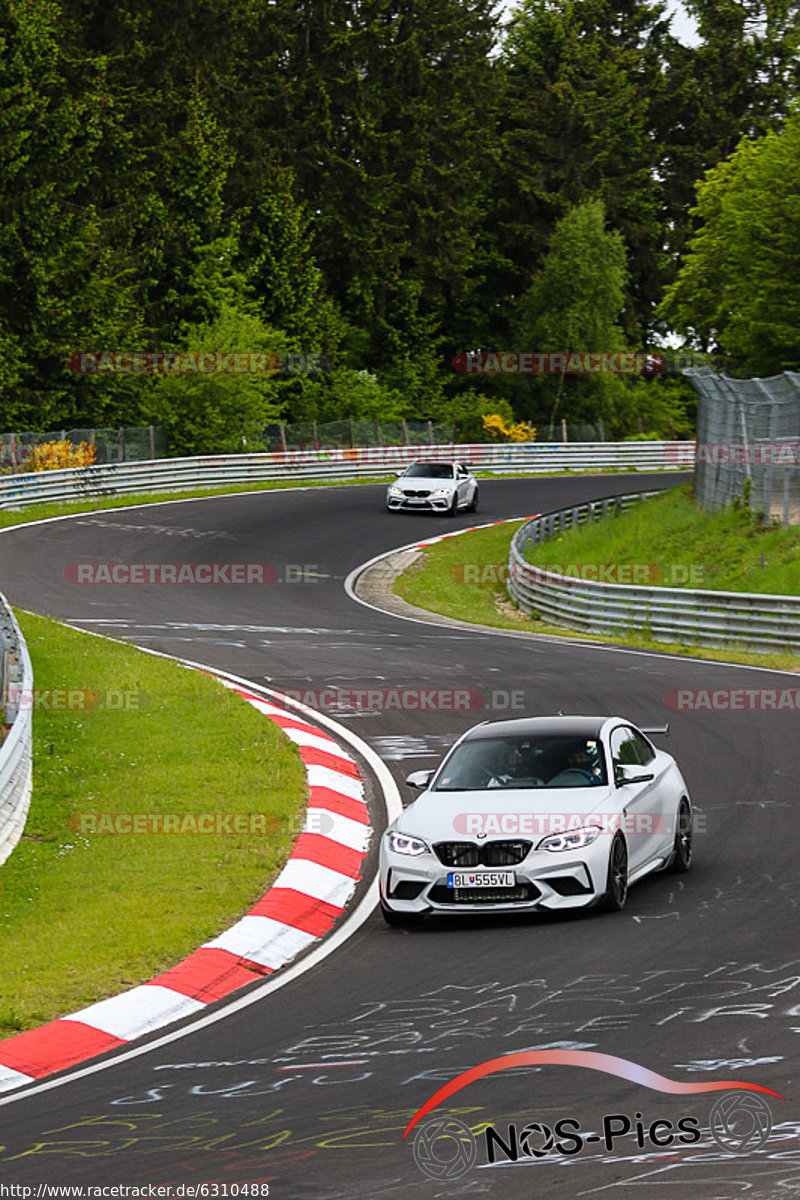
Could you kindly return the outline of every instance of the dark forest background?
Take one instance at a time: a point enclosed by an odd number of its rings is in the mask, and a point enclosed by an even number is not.
[[[157,423],[167,428],[172,453],[253,448],[266,421],[375,417],[454,421],[467,441],[488,411],[519,420],[603,420],[608,435],[691,427],[691,391],[682,378],[462,376],[452,369],[456,352],[471,349],[584,350],[654,349],[669,331],[739,374],[774,374],[800,362],[800,118],[797,114],[800,13],[794,0],[688,0],[698,31],[697,45],[685,46],[671,34],[666,3],[631,0],[525,0],[505,28],[487,0],[1,0],[0,22],[0,428],[13,430]],[[76,350],[242,350],[325,355],[326,370],[261,376],[75,376],[65,366]]]

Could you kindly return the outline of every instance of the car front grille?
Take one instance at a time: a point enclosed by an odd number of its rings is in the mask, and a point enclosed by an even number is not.
[[[430,490],[412,490],[406,489],[404,492],[405,497],[422,498],[427,498],[430,494]]]
[[[530,883],[523,883],[511,888],[497,889],[475,888],[449,888],[444,885],[435,885],[428,894],[431,901],[438,904],[491,904],[522,903],[534,901],[541,895],[540,889]]]
[[[446,866],[456,868],[467,868],[481,865],[494,867],[518,865],[524,860],[531,848],[532,842],[521,840],[512,841],[496,841],[480,844],[469,842],[448,842],[435,844],[433,848],[440,862]]]

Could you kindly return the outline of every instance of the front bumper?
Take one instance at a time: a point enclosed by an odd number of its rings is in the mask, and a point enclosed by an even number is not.
[[[439,497],[419,497],[393,496],[387,495],[387,507],[394,511],[430,511],[447,512],[452,504],[452,492],[451,494]]]
[[[503,869],[514,871],[516,886],[503,896],[505,889],[467,890],[462,895],[447,886],[448,867],[444,866],[432,852],[415,857],[395,853],[382,841],[380,859],[380,888],[382,903],[393,911],[410,914],[545,911],[558,911],[592,906],[605,893],[607,881],[609,838],[602,836],[576,854],[532,850],[521,864]]]

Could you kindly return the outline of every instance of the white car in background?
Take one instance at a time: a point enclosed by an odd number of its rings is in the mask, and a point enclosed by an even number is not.
[[[412,925],[431,913],[556,911],[597,906],[619,911],[625,905],[629,885],[662,867],[685,873],[691,865],[693,811],[687,787],[673,756],[655,747],[644,732],[622,717],[560,715],[481,723],[462,736],[436,771],[416,771],[406,781],[423,792],[386,830],[380,845],[380,906],[389,925]],[[666,733],[667,727],[648,732]]]
[[[473,512],[478,508],[479,490],[477,479],[464,465],[457,462],[437,462],[414,461],[400,474],[395,482],[389,485],[386,497],[386,507],[390,512],[407,511],[431,511],[455,515],[461,510]]]

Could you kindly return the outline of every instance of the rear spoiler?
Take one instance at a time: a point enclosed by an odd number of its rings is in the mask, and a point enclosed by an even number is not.
[[[641,727],[642,732],[647,735],[663,735],[665,736],[669,734],[669,724],[667,723],[661,726]]]

